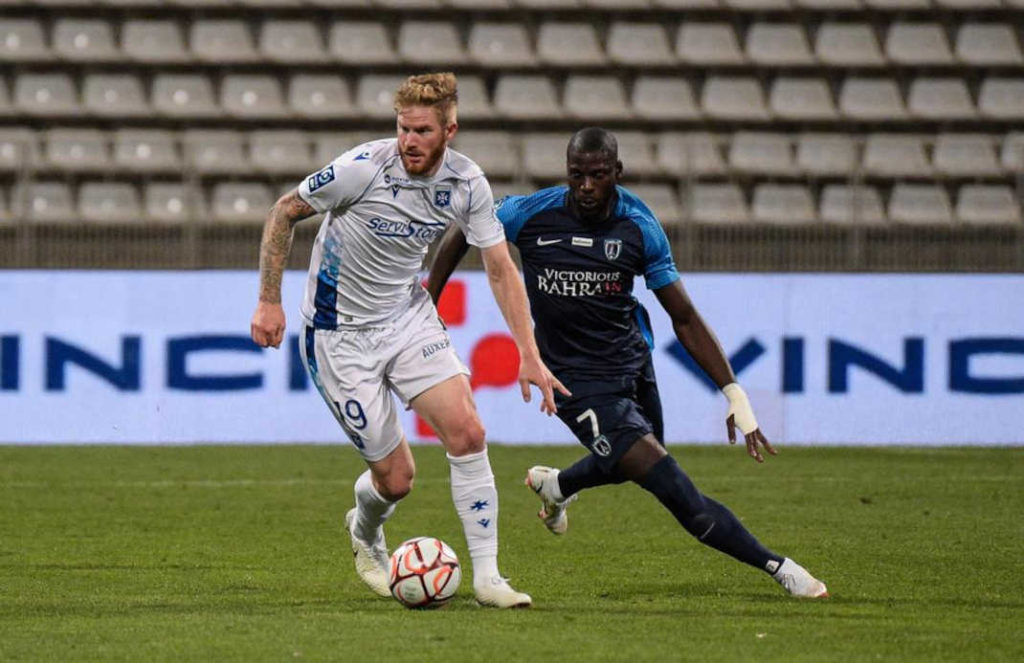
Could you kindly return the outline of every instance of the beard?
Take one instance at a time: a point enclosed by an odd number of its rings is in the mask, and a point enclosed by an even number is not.
[[[421,151],[416,157],[416,162],[411,161],[409,156],[402,150],[400,153],[402,164],[407,173],[411,175],[424,175],[432,172],[437,166],[443,157],[446,146],[446,142],[442,142],[435,150],[425,154]]]

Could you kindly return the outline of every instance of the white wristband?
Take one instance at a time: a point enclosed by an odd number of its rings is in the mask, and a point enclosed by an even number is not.
[[[729,399],[729,408],[727,414],[727,418],[734,415],[736,425],[744,435],[748,434],[758,429],[758,424],[746,393],[740,385],[734,382],[729,384],[722,388],[722,392]]]

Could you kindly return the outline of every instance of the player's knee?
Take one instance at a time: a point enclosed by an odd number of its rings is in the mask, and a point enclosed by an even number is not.
[[[393,472],[385,476],[378,490],[384,498],[392,502],[400,500],[409,494],[413,488],[414,478],[412,472]]]
[[[456,457],[483,451],[485,447],[486,432],[482,423],[477,416],[466,417],[454,430],[449,432],[447,443],[447,450],[449,454]]]

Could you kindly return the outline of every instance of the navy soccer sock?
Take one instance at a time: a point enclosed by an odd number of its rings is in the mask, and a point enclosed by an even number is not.
[[[609,474],[600,467],[593,455],[588,454],[569,467],[560,471],[558,475],[559,488],[564,498],[567,498],[583,489],[612,484],[624,483],[627,479],[616,472]]]
[[[762,546],[757,540],[738,520],[728,508],[714,500],[701,494],[671,456],[666,456],[655,464],[639,484],[658,498],[688,532],[703,543],[729,555],[740,561],[770,573],[778,569],[784,558],[774,554]]]

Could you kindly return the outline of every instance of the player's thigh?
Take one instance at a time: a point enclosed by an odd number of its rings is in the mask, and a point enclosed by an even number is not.
[[[316,330],[306,327],[302,354],[312,381],[347,436],[367,462],[379,461],[389,456],[404,440],[398,417],[397,409],[383,376],[384,358],[376,357],[360,346],[358,335],[353,332],[339,332],[331,330]]]
[[[595,457],[601,468],[607,472],[612,471],[623,456],[637,440],[653,432],[652,425],[643,415],[637,403],[628,393],[614,392],[574,398],[559,406],[558,416],[570,427],[576,437]]]
[[[410,405],[437,433],[449,454],[459,456],[484,450],[485,432],[476,409],[469,382],[465,375],[458,374],[432,386],[412,399]]]

